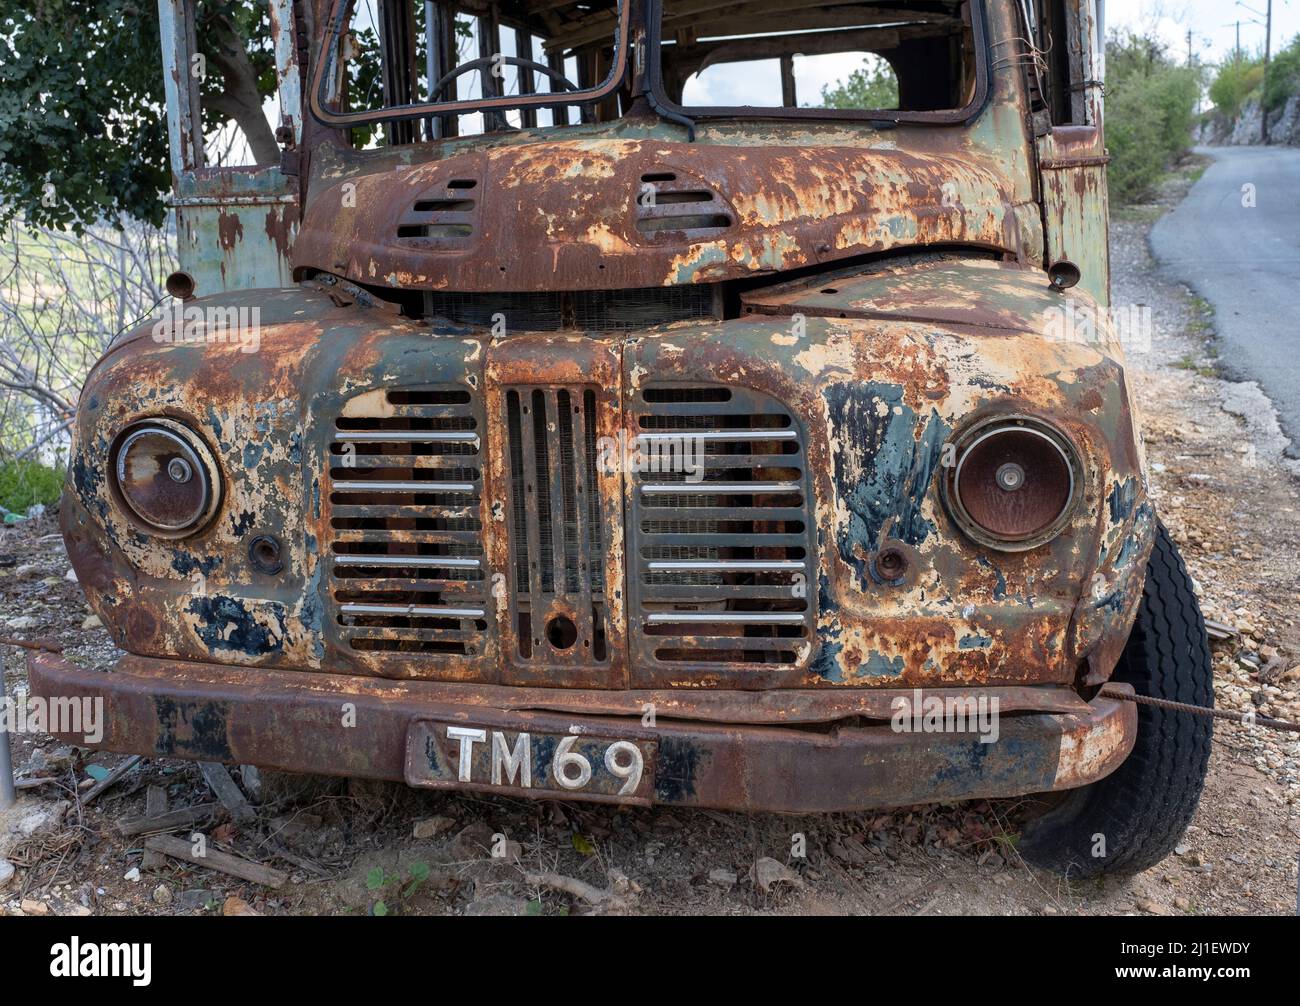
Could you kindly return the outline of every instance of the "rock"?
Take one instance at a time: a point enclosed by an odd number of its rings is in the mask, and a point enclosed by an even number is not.
[[[165,884],[161,884],[156,887],[152,893],[152,898],[155,903],[161,906],[170,906],[173,901],[173,894]]]
[[[0,888],[4,888],[15,875],[15,868],[13,864],[5,859],[0,859]]]
[[[65,575],[64,579],[73,582],[77,582],[78,578],[74,569],[69,568]]]
[[[90,917],[93,913],[89,907],[81,905],[75,905],[70,907],[67,911],[63,913],[66,917]]]
[[[522,916],[528,914],[528,904],[525,900],[501,894],[496,894],[477,899],[466,906],[464,916]]]
[[[12,630],[25,630],[33,628],[39,624],[37,619],[31,616],[20,616],[15,618],[7,620],[5,625]]]
[[[260,913],[244,900],[235,896],[225,898],[222,908],[222,915],[230,917],[261,917]]]
[[[192,889],[182,892],[177,899],[180,907],[190,910],[203,910],[213,897],[213,893],[206,889]]]
[[[723,868],[716,868],[709,871],[708,876],[709,883],[719,886],[729,888],[735,885],[737,881],[737,875],[734,871]]]
[[[429,839],[452,827],[456,823],[454,818],[443,816],[437,816],[418,821],[413,826],[413,839]]]
[[[491,854],[494,831],[483,822],[475,822],[461,830],[455,837],[452,843],[452,852],[458,859],[467,860],[487,858]]]
[[[102,627],[102,622],[99,616],[92,613],[85,618],[81,624],[83,630]]]
[[[41,564],[32,562],[20,565],[15,568],[13,575],[18,578],[22,578],[30,576],[40,572],[42,568]]]
[[[1138,910],[1149,914],[1166,916],[1171,914],[1171,909],[1167,906],[1154,901],[1148,898],[1140,898],[1135,901],[1135,906]]]
[[[20,908],[25,915],[50,915],[50,906],[44,902],[28,899],[23,899],[20,904]]]
[[[752,883],[763,893],[768,893],[778,884],[788,883],[796,887],[803,887],[803,880],[797,873],[770,857],[760,857],[751,868],[749,876]]]
[[[867,862],[870,858],[864,845],[856,838],[851,836],[846,838],[833,840],[829,847],[830,854],[838,860],[854,865],[861,865]]]
[[[124,879],[131,882],[138,882],[141,878],[141,872],[139,867],[133,867],[124,875]]]
[[[1182,895],[1174,898],[1174,907],[1181,911],[1190,911],[1191,907],[1191,901]]]

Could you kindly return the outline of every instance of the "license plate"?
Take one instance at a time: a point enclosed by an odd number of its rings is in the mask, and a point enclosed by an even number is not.
[[[406,773],[408,783],[416,786],[493,791],[648,805],[652,802],[656,745],[654,739],[608,736],[590,732],[578,724],[568,725],[568,731],[522,730],[462,722],[422,721],[415,722],[408,731]]]

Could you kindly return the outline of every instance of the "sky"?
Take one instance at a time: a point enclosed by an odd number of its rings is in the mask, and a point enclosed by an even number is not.
[[[1206,62],[1217,62],[1230,54],[1235,44],[1237,20],[1241,21],[1240,31],[1242,48],[1249,54],[1262,49],[1265,33],[1263,13],[1267,10],[1267,0],[1246,0],[1247,9],[1230,0],[1106,0],[1106,18],[1108,26],[1138,29],[1154,28],[1185,61],[1187,52],[1187,31],[1193,31],[1193,51],[1197,59]],[[1300,0],[1273,0],[1273,52],[1277,51],[1300,32]]]

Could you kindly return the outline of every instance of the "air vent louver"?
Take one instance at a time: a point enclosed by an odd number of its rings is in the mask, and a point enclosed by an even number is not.
[[[733,216],[731,209],[722,197],[697,180],[680,178],[675,172],[657,171],[643,174],[636,202],[636,230],[650,237],[663,233],[679,237],[712,236],[732,226]]]
[[[341,634],[348,645],[357,650],[456,655],[476,654],[487,626],[485,577],[479,504],[481,489],[479,425],[466,389],[405,389],[370,393],[348,404],[336,419],[327,461],[331,525],[330,586]],[[381,395],[383,407],[370,407]]]
[[[813,631],[814,550],[803,432],[786,407],[760,392],[713,386],[645,388],[636,406],[642,461],[633,477],[630,529],[632,618],[640,650],[656,665],[705,669],[722,665],[795,666],[806,656]]]

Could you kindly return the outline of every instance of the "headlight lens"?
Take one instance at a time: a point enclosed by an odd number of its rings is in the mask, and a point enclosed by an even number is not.
[[[213,486],[218,482],[216,465],[206,445],[187,427],[170,420],[154,420],[131,425],[118,437],[113,453],[113,475],[117,493],[128,512],[151,531],[168,536],[180,536],[198,529],[210,519],[216,509],[217,499]]]
[[[1026,416],[988,421],[970,430],[957,444],[957,460],[947,479],[947,494],[951,513],[970,537],[991,547],[1011,551],[1031,549],[1053,538],[1066,526],[1074,509],[1083,476],[1077,453],[1069,440],[1051,425]]]

